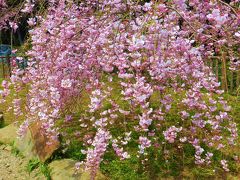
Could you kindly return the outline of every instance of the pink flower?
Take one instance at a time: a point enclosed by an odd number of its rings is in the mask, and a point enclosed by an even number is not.
[[[211,147],[223,148],[229,145],[234,146],[238,137],[237,126],[226,111],[231,111],[230,107],[222,99],[220,84],[206,62],[214,56],[220,56],[225,49],[220,47],[224,45],[229,48],[225,58],[230,60],[232,68],[238,70],[240,66],[239,57],[239,49],[230,50],[234,47],[238,47],[239,19],[227,5],[213,1],[183,0],[163,1],[153,1],[143,4],[136,1],[111,0],[99,1],[95,0],[80,2],[69,0],[48,0],[46,4],[46,14],[42,17],[36,16],[38,9],[33,7],[40,1],[32,0],[24,0],[24,6],[17,15],[7,11],[7,7],[2,7],[6,1],[1,0],[0,8],[6,13],[0,22],[0,30],[9,27],[8,22],[20,23],[18,17],[29,16],[29,26],[33,25],[29,31],[30,50],[25,54],[28,58],[28,68],[21,70],[13,67],[11,77],[2,83],[1,102],[8,102],[8,96],[15,97],[9,110],[13,110],[15,114],[21,114],[20,105],[27,112],[23,116],[26,120],[18,131],[22,134],[29,123],[40,121],[44,122],[42,129],[48,135],[52,132],[57,132],[55,125],[63,118],[71,123],[70,117],[66,116],[66,107],[77,106],[75,99],[80,101],[81,110],[79,127],[82,131],[80,137],[84,136],[83,144],[87,147],[82,151],[86,153],[86,167],[92,171],[93,178],[108,148],[109,142],[113,142],[113,148],[117,155],[122,159],[130,157],[124,146],[139,136],[139,144],[132,150],[138,149],[139,156],[147,153],[146,149],[151,147],[156,149],[164,143],[176,143],[168,152],[177,152],[173,148],[182,148],[183,143],[190,143],[195,149],[195,164],[210,164],[212,154],[205,151]],[[133,137],[124,133],[111,134],[112,129],[123,130],[133,132]],[[20,96],[21,88],[27,85],[28,89],[26,96]],[[132,18],[121,18],[123,12],[127,12]],[[234,9],[237,1],[232,1],[231,5]],[[206,150],[199,145],[203,143],[207,146]],[[172,113],[180,116],[172,119]],[[16,29],[15,24],[11,24],[11,28]],[[88,135],[89,129],[93,135]],[[34,26],[37,20],[38,26]],[[19,102],[24,102],[24,106]]]
[[[183,129],[181,128],[177,128],[174,126],[172,126],[165,131],[163,131],[163,136],[164,134],[165,140],[166,140],[170,143],[174,143],[175,140],[177,136],[177,132],[179,132]]]
[[[70,122],[72,120],[72,116],[70,115],[66,115],[65,118],[65,122]]]
[[[29,18],[27,22],[29,25],[29,26],[33,26],[36,25],[36,19],[34,18]]]
[[[5,7],[6,9],[7,5],[7,4],[5,0],[0,0],[0,8],[1,8]],[[2,9],[0,9],[0,10],[1,10]]]
[[[221,164],[223,169],[228,172],[229,170],[228,165],[226,160],[221,160]]]
[[[234,35],[239,38],[240,38],[240,31],[239,31],[234,34]]]
[[[139,139],[139,145],[140,143],[139,148],[139,153],[142,154],[143,154],[145,149],[151,146],[151,141],[146,137],[140,136]]]
[[[217,23],[216,27],[219,28],[225,23],[226,23],[228,15],[228,14],[221,15],[220,12],[220,10],[219,9],[215,9],[211,11],[213,12],[212,13],[207,15],[207,18],[210,20],[212,20],[216,22]]]
[[[65,79],[67,80],[62,80],[61,83],[61,87],[64,88],[70,88],[72,85],[72,81],[69,79]]]
[[[18,27],[17,23],[13,22],[9,22],[10,27],[12,28],[15,33],[16,31],[18,28]]]

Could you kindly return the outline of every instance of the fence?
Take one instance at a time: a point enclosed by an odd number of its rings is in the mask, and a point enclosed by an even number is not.
[[[10,45],[0,45],[0,74],[0,78],[5,78],[11,76],[11,67],[12,65],[11,58],[16,56],[13,52],[12,54],[12,50]],[[18,68],[23,69],[27,67],[27,61],[26,59],[22,59],[20,62],[20,60],[16,60],[16,61]]]
[[[12,54],[11,47],[8,45],[0,45],[0,60],[1,64],[1,68],[0,72],[1,71],[0,75],[1,73],[2,78],[4,78],[11,75],[11,68],[10,57]]]
[[[229,68],[230,66],[224,55],[221,57],[213,57],[209,62],[208,60],[208,65],[216,75],[218,81],[221,82],[221,86],[224,91],[225,89],[225,92],[233,93],[233,94],[237,92],[237,91],[240,87],[240,70],[236,71],[231,71]],[[10,45],[0,45],[0,61],[1,65],[0,70],[0,75],[3,78],[9,77],[11,74],[11,64],[10,60],[12,56],[16,56],[12,53]],[[27,60],[23,59],[21,62],[19,61],[16,62],[19,68],[23,69],[27,67]]]
[[[234,71],[230,70],[230,62],[226,60],[227,59],[223,56],[224,57],[216,57],[210,60],[208,64],[209,66],[215,74],[218,81],[221,82],[221,88],[226,92],[234,94],[239,90],[240,86],[240,70]]]

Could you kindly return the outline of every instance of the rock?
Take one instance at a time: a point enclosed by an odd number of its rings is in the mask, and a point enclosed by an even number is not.
[[[13,125],[15,124],[11,124],[5,127],[0,129],[0,142],[5,144],[9,144],[13,143],[16,139],[17,135],[17,128],[18,130],[17,126]]]
[[[90,173],[79,170],[77,174],[76,175],[75,165],[77,161],[76,161],[69,159],[63,159],[61,160],[57,160],[50,163],[49,165],[51,177],[52,180],[90,180]],[[99,180],[103,180],[107,179],[104,175],[99,172],[98,171],[96,178],[94,179]]]
[[[31,134],[29,130],[29,128],[24,135],[25,136],[21,138],[16,140],[15,145],[15,146],[22,154],[23,155],[28,159],[30,160],[31,159],[36,158],[36,156],[37,156],[35,152],[33,152],[34,147],[32,137],[31,139]]]
[[[90,172],[83,172],[81,176],[81,179],[79,180],[91,180]],[[107,180],[107,179],[102,173],[98,172],[97,173],[97,174],[95,178],[95,180]]]
[[[38,158],[41,162],[45,162],[53,153],[53,152],[59,148],[60,144],[59,140],[54,140],[50,139],[45,135],[41,132],[41,124],[37,122],[29,126],[25,135],[22,139],[17,138],[17,133],[18,127],[13,124],[11,124],[5,127],[0,129],[0,142],[4,144],[10,144],[15,143],[16,148],[26,157],[29,159],[36,158]],[[47,142],[51,142],[51,145],[47,145]]]
[[[25,135],[22,139],[17,140],[16,145],[17,148],[24,156],[30,158],[28,159],[38,158],[41,162],[45,162],[48,158],[50,158],[54,151],[55,151],[59,148],[60,144],[61,143],[57,140],[54,140],[50,139],[43,133],[42,132],[41,127],[41,123],[37,122],[36,122],[29,126]],[[48,145],[47,142],[50,142],[51,144],[52,145]]]

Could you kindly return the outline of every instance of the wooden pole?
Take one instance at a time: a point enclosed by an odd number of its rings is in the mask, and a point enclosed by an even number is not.
[[[5,78],[5,73],[4,62],[4,58],[2,58],[2,70],[3,78]]]
[[[234,84],[234,75],[233,71],[230,71],[230,91],[233,92]]]
[[[236,88],[238,89],[240,85],[240,71],[237,71],[236,75],[237,73],[236,82]]]
[[[215,62],[216,62],[215,67],[215,72],[217,81],[219,81],[219,68],[218,59],[216,59]]]
[[[226,92],[228,92],[228,88],[227,75],[226,59],[226,55],[223,51],[222,54],[222,89]]]

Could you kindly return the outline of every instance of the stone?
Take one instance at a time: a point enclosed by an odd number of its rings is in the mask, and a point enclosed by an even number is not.
[[[32,137],[34,140],[34,146],[36,153],[37,153],[40,160],[40,161],[44,162],[49,158],[50,158],[53,153],[60,147],[60,143],[58,139],[54,139],[50,138],[41,132],[41,124],[39,123],[40,124],[34,123],[36,124],[32,124],[34,125],[30,127]],[[51,144],[46,144],[49,142]]]
[[[29,159],[36,158],[38,158],[41,162],[45,162],[48,158],[50,158],[53,153],[60,147],[60,143],[58,140],[54,140],[50,139],[45,135],[41,132],[41,125],[38,121],[29,126],[24,137],[20,139],[18,138],[17,137],[17,132],[18,128],[16,125],[12,124],[0,129],[0,142],[4,144],[14,144],[19,151],[26,157]],[[51,145],[48,145],[47,142],[51,142]]]
[[[71,159],[64,159],[60,160],[56,160],[52,162],[49,164],[51,179],[54,180],[91,180],[89,172],[85,172],[82,170],[80,170],[76,173],[75,165],[77,161],[75,161]],[[107,179],[101,172],[97,172],[96,180],[105,180]]]
[[[26,157],[30,159],[37,158],[42,162],[44,162],[51,157],[51,156],[60,146],[60,142],[57,140],[49,139],[43,132],[42,134],[41,123],[39,122],[34,122],[33,124],[29,126],[25,135],[22,139],[17,140],[16,145],[17,149]],[[49,142],[52,144],[47,144],[47,142]]]
[[[17,128],[18,130],[17,126],[13,125],[15,124],[11,124],[5,127],[0,129],[0,142],[4,144],[11,144],[16,140],[17,136]]]
[[[29,160],[31,159],[38,158],[36,152],[34,152],[34,146],[33,139],[32,139],[30,130],[28,129],[24,135],[24,136],[20,138],[15,141],[15,146],[21,153],[23,155]]]

